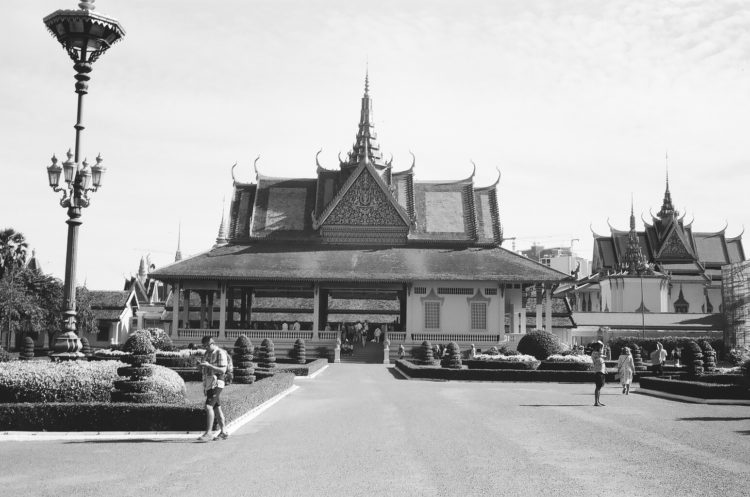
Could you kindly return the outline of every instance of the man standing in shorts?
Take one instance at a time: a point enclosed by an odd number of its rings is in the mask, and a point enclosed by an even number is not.
[[[224,379],[227,367],[227,359],[226,352],[218,347],[212,336],[205,336],[201,341],[206,350],[203,360],[199,365],[202,371],[204,390],[206,397],[205,407],[207,420],[205,433],[197,441],[205,442],[213,440],[222,440],[227,439],[229,435],[225,430],[225,421],[220,402],[220,395],[225,384]],[[214,437],[212,432],[215,417],[218,421],[220,433]]]

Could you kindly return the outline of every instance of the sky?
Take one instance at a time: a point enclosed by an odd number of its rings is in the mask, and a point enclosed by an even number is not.
[[[254,180],[253,159],[263,175],[313,178],[317,150],[324,167],[336,168],[338,152],[350,150],[356,134],[365,73],[368,69],[375,122],[381,148],[397,170],[408,168],[415,153],[417,180],[465,179],[477,163],[476,185],[492,184],[500,168],[499,203],[507,248],[523,249],[535,242],[548,246],[572,246],[580,256],[592,257],[592,233],[609,234],[608,224],[627,230],[632,196],[637,219],[659,211],[663,197],[668,153],[669,185],[675,205],[697,231],[716,231],[728,223],[727,236],[737,236],[750,221],[747,187],[750,179],[750,3],[742,1],[577,0],[382,0],[377,2],[354,0],[225,0],[220,3],[190,0],[97,0],[96,11],[119,19],[128,34],[95,63],[84,109],[83,155],[91,160],[100,152],[107,168],[102,187],[84,212],[79,238],[78,281],[93,289],[118,289],[147,253],[158,268],[173,261],[180,225],[183,256],[210,250],[218,232],[224,198],[231,200],[233,163],[239,181]],[[0,198],[0,226],[23,232],[46,272],[64,277],[67,214],[47,184],[46,170],[53,152],[60,159],[74,144],[75,96],[72,62],[43,26],[42,18],[55,10],[77,8],[74,0],[35,0],[6,9],[0,40],[0,145],[3,155],[4,191]]]

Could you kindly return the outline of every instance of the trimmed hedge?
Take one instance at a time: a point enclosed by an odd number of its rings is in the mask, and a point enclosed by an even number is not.
[[[460,348],[456,342],[452,341],[447,345],[447,350],[445,355],[441,361],[441,366],[445,368],[456,369],[461,369],[462,365],[461,354]]]
[[[202,402],[188,405],[111,403],[92,402],[88,403],[26,403],[0,404],[0,430],[66,431],[197,431],[205,429],[205,409]],[[250,386],[236,386],[222,392],[222,405],[226,420],[230,422],[266,401],[288,389],[293,385],[293,374],[278,374],[273,377],[257,382]]]
[[[23,341],[23,347],[19,355],[19,360],[30,360],[34,358],[34,350],[35,346],[34,341],[31,337],[25,336]]]
[[[322,358],[317,359],[307,359],[306,364],[303,365],[292,363],[277,362],[277,371],[282,372],[287,372],[292,373],[296,376],[309,376],[326,366],[328,363],[328,359]]]
[[[632,350],[632,345],[637,345],[643,348],[648,355],[656,349],[656,343],[660,342],[669,355],[677,347],[684,348],[689,341],[708,341],[713,349],[721,356],[723,357],[725,351],[724,346],[723,339],[719,337],[704,336],[692,337],[667,336],[656,338],[645,338],[630,336],[632,337],[618,337],[610,339],[608,343],[612,349],[613,356],[619,355],[620,349],[624,346],[629,346]]]
[[[479,360],[473,360],[469,359],[462,362],[470,369],[520,370],[535,370],[539,367],[540,361],[529,362],[513,361],[501,361]]]
[[[450,369],[432,366],[420,366],[405,360],[396,360],[395,368],[414,379],[430,379],[476,381],[528,381],[594,383],[594,372],[582,371],[550,371],[534,370],[462,369]],[[613,382],[616,371],[611,369],[607,374],[607,381]]]
[[[750,399],[750,392],[747,386],[741,383],[718,383],[703,381],[705,377],[701,377],[701,381],[689,381],[653,377],[649,378],[640,378],[640,388],[660,391],[673,394],[704,399]]]
[[[551,361],[543,360],[540,364],[538,368],[539,370],[554,371],[590,371],[592,368],[592,364],[588,363],[572,362]]]

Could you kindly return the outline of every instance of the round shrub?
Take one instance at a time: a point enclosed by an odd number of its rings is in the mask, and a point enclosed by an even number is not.
[[[86,356],[90,356],[92,354],[92,350],[88,338],[85,337],[81,337],[80,340],[81,340],[82,348],[81,352]]]
[[[35,346],[34,342],[32,338],[28,336],[25,336],[23,342],[23,346],[22,350],[19,355],[19,359],[24,360],[30,360],[34,358],[34,350]]]
[[[500,350],[496,346],[492,346],[487,352],[488,355],[498,355],[500,354]]]
[[[709,342],[705,340],[701,340],[703,341],[698,342],[703,354],[703,364],[705,372],[716,372],[716,352]]]
[[[552,333],[542,330],[526,333],[518,343],[517,349],[519,353],[533,356],[540,360],[543,360],[552,355],[562,352],[562,346],[557,336]]]
[[[253,346],[250,340],[246,335],[242,334],[236,339],[234,346],[234,353],[236,354],[243,353],[241,354],[250,353],[252,356]]]
[[[704,370],[703,355],[700,346],[694,341],[690,341],[685,346],[682,353],[682,359],[690,376],[698,376],[703,374]]]
[[[155,354],[155,348],[152,343],[150,335],[146,330],[138,330],[130,335],[127,339],[123,347],[123,351],[136,355],[142,355]]]
[[[441,362],[442,368],[457,369],[462,369],[461,352],[459,347],[456,342],[451,341],[447,347],[447,351]]]
[[[426,340],[422,342],[420,347],[419,362],[424,365],[433,365],[434,361],[433,347],[429,341]]]
[[[297,339],[294,344],[292,351],[292,357],[294,361],[298,364],[306,364],[306,357],[305,342],[301,339]]]
[[[146,328],[145,332],[149,334],[151,342],[155,349],[159,350],[168,351],[172,351],[176,349],[170,337],[163,329],[157,328]]]

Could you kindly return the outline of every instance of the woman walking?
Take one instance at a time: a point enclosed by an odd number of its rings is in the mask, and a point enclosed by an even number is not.
[[[606,365],[603,357],[602,356],[602,352],[604,344],[600,341],[597,341],[593,346],[593,351],[591,355],[593,363],[593,369],[595,377],[595,401],[594,406],[604,406],[606,405],[600,402],[600,392],[605,383]]]
[[[628,347],[623,347],[620,355],[618,359],[618,363],[617,367],[623,394],[628,395],[629,393],[630,386],[632,382],[634,374],[634,363],[630,348]]]

